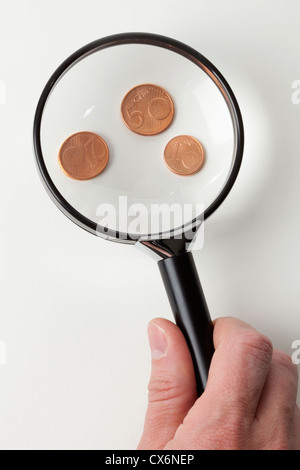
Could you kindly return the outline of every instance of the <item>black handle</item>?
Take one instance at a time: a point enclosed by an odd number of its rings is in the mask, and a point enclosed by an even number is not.
[[[213,326],[191,251],[164,259],[158,262],[159,267],[176,323],[181,330],[185,338],[191,354],[194,366],[198,393],[201,395],[205,388],[207,380],[209,367],[214,350],[213,341]]]

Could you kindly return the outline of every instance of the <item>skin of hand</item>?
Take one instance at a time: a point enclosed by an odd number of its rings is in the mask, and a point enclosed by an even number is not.
[[[137,449],[192,450],[284,450],[300,450],[300,412],[296,402],[298,379],[298,370],[288,354],[273,348],[269,339],[244,322],[230,317],[218,318],[214,323],[214,339],[215,351],[211,363],[207,385],[203,394],[198,399],[191,357],[182,333],[176,325],[166,319],[155,319],[148,324],[148,332],[152,360],[151,375],[149,386],[148,405],[143,434]]]

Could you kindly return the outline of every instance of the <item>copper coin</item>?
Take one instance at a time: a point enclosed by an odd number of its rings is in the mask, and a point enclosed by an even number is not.
[[[59,162],[61,167],[65,174],[71,178],[78,180],[87,180],[93,178],[103,172],[108,163],[109,157],[109,150],[107,145],[103,138],[96,134],[89,132],[79,132],[68,137],[61,146],[59,153]]]
[[[124,98],[121,107],[121,111],[124,122],[130,130],[138,134],[147,136],[155,135],[163,131],[169,126],[173,119],[174,115],[174,104],[169,94],[161,87],[151,84],[143,84],[135,87],[128,92]]]
[[[181,135],[172,139],[167,145],[164,152],[164,157],[167,167],[173,172],[179,175],[191,175],[199,171],[204,162],[204,151],[202,146],[196,138],[186,135]]]

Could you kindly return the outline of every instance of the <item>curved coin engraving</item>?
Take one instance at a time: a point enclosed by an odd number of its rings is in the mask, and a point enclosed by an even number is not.
[[[109,150],[107,145],[103,138],[96,134],[89,132],[80,132],[72,135],[64,141],[59,151],[59,162],[61,167],[65,174],[71,178],[78,180],[87,180],[93,178],[103,172],[108,163],[109,157]]]
[[[163,131],[169,126],[173,119],[174,115],[174,104],[169,94],[162,88],[158,86],[150,84],[143,84],[135,87],[128,92],[124,98],[121,107],[122,118],[129,129],[134,132],[146,136],[155,135]]]
[[[174,138],[168,143],[165,149],[164,154],[165,163],[170,170],[176,174],[181,175],[191,175],[199,171],[204,162],[204,151],[202,146],[196,138],[186,135],[182,135]]]

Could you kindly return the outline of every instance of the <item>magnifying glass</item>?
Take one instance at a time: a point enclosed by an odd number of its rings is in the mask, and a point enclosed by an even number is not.
[[[193,241],[202,222],[220,206],[233,186],[241,165],[244,141],[242,118],[237,101],[227,82],[215,66],[201,54],[185,44],[160,35],[145,33],[127,33],[109,36],[88,44],[73,54],[58,67],[44,88],[37,107],[34,124],[34,148],[39,171],[48,193],[61,211],[79,226],[93,234],[109,240],[143,247],[156,258],[177,324],[185,336],[192,357],[199,395],[204,391],[213,350],[212,323],[191,251]]]

